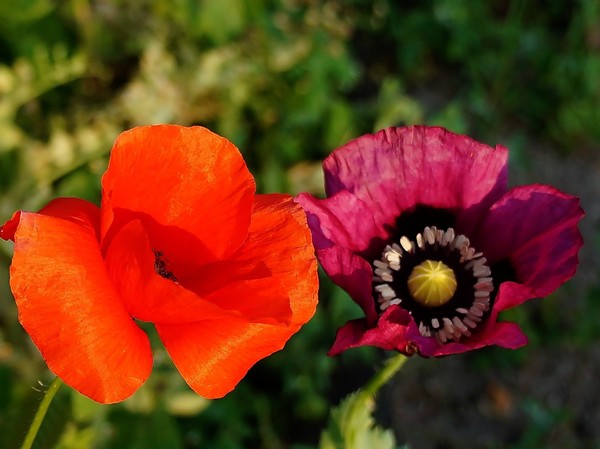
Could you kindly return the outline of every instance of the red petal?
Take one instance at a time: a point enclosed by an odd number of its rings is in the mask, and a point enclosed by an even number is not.
[[[91,227],[99,243],[100,240],[100,209],[94,204],[82,199],[76,198],[57,198],[48,203],[39,213],[45,215],[66,219],[82,226]]]
[[[346,350],[352,348],[359,347],[364,345],[382,347],[389,350],[395,349],[393,344],[388,340],[384,338],[376,339],[368,336],[364,339],[369,343],[364,342],[363,338],[367,332],[374,333],[372,332],[378,328],[368,329],[366,319],[355,319],[346,323],[337,330],[336,336],[333,344],[328,353],[328,355],[333,356],[337,355]],[[400,335],[404,335],[403,331]]]
[[[140,220],[134,220],[120,228],[112,240],[106,254],[105,261],[109,275],[124,301],[129,314],[142,321],[172,323],[196,321],[202,319],[221,318],[237,313],[227,311],[200,297],[196,293],[185,288],[173,279],[166,278],[157,273],[155,263],[157,259],[150,245],[148,237]],[[171,255],[167,253],[161,259],[167,263],[165,270],[170,270],[169,259]]]
[[[77,198],[56,198],[46,205],[39,213],[45,215],[66,219],[83,226],[87,226],[92,228],[97,237],[99,237],[100,211],[97,206],[87,201]],[[0,238],[7,240],[14,240],[14,234],[16,231],[19,223],[21,210],[14,213],[12,218],[5,223],[0,229]]]
[[[157,324],[157,330],[175,364],[192,389],[204,397],[213,398],[221,397],[230,392],[246,373],[251,366],[261,359],[282,348],[286,342],[314,313],[317,301],[318,278],[316,270],[317,266],[304,213],[287,195],[257,195],[248,239],[226,264],[209,267],[214,278],[199,277],[198,288],[212,288],[220,283],[225,283],[223,288],[212,295],[213,299],[219,298],[221,305],[229,299],[228,306],[237,307],[247,318],[210,319],[193,323],[167,325]],[[254,288],[256,282],[269,283],[277,280],[275,294],[270,300]],[[237,288],[239,282],[247,282],[249,287],[245,297]],[[266,324],[269,318],[280,325]]]
[[[578,264],[578,252],[582,245],[582,238],[577,225],[583,214],[577,198],[563,193],[549,186],[532,185],[515,188],[510,191],[490,209],[477,237],[477,248],[482,250],[488,259],[495,262],[508,257],[516,271],[517,281],[535,290],[538,297],[546,296],[573,276]]]
[[[188,280],[186,286],[199,293],[207,292],[206,298],[224,308],[240,311],[251,322],[282,322],[289,323],[292,318],[295,323],[305,323],[313,314],[316,306],[318,282],[317,273],[317,264],[304,211],[287,195],[273,195],[256,195],[248,237],[242,247],[226,260],[206,266]]]
[[[108,403],[125,400],[148,378],[152,365],[152,356],[148,339],[126,312],[124,306],[107,275],[94,230],[99,223],[90,220],[96,213],[91,205],[80,200],[62,200],[53,203],[43,211],[53,216],[22,212],[15,235],[15,243],[10,282],[19,312],[19,320],[41,352],[51,370],[73,388],[99,402]]]
[[[17,229],[20,219],[21,211],[16,211],[11,218],[5,224],[0,227],[0,238],[7,241],[9,240],[14,241],[14,235]]]
[[[195,323],[175,324],[157,324],[156,327],[161,339],[179,371],[191,388],[200,395],[207,398],[219,398],[230,392],[256,362],[283,348],[285,343],[298,329],[300,325],[288,326],[281,326],[259,323],[253,323],[240,319],[229,319],[227,320],[208,320]]]
[[[170,125],[137,127],[120,135],[113,148],[108,169],[103,178],[102,231],[105,237],[111,224],[117,228],[132,219],[141,219],[155,249],[170,248],[170,256],[176,269],[180,275],[203,264],[224,258],[236,250],[246,240],[255,188],[254,181],[237,149],[229,141],[201,127],[188,128]]]

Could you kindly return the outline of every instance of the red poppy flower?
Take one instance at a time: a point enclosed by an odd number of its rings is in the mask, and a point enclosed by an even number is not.
[[[227,140],[203,128],[162,125],[136,128],[120,135],[112,150],[108,169],[102,180],[102,203],[100,208],[81,199],[57,198],[38,213],[18,212],[0,229],[0,236],[15,242],[9,282],[19,311],[19,320],[41,352],[51,370],[73,388],[99,402],[110,403],[126,399],[148,378],[153,361],[149,340],[134,320],[151,322],[185,381],[199,394],[212,399],[230,392],[254,363],[276,351],[314,314],[317,298],[316,263],[304,212],[288,195],[255,195],[255,184],[238,150]]]
[[[364,312],[366,317],[348,323],[340,329],[330,353],[336,354],[348,348],[369,345],[410,354],[417,352],[424,356],[438,356],[462,352],[488,345],[497,345],[514,349],[526,344],[526,337],[515,323],[497,321],[499,312],[517,306],[530,298],[546,296],[575,274],[582,239],[576,225],[583,215],[577,198],[564,194],[549,186],[535,185],[517,187],[507,191],[507,149],[500,146],[492,148],[442,128],[418,127],[392,128],[356,139],[331,154],[324,162],[326,199],[316,199],[305,193],[296,199],[306,210],[319,261],[333,281],[347,291]]]

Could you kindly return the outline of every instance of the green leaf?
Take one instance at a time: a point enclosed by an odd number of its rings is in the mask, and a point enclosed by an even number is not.
[[[397,448],[393,432],[377,427],[371,414],[375,407],[375,396],[381,387],[386,383],[400,370],[407,360],[405,355],[399,353],[387,360],[385,364],[362,389],[346,397],[339,406],[332,411],[328,428],[321,434],[320,449],[360,449],[364,448],[377,449],[392,449]]]
[[[334,409],[327,429],[322,433],[319,448],[324,449],[396,449],[395,437],[391,431],[376,426],[372,415],[375,405],[374,396],[359,390],[345,398],[339,406]]]

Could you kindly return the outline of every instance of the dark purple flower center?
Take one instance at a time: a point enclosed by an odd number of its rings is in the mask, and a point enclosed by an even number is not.
[[[153,248],[153,252],[155,257],[154,266],[155,272],[165,279],[169,279],[176,283],[178,282],[177,278],[174,275],[172,271],[169,271],[167,267],[168,263],[164,256],[164,252],[154,249]]]
[[[380,259],[374,261],[374,271],[373,288],[377,305],[381,313],[391,306],[396,305],[405,309],[412,315],[422,336],[434,336],[442,343],[452,340],[457,341],[464,336],[470,336],[472,332],[483,320],[489,312],[493,299],[491,295],[494,289],[491,271],[483,254],[472,247],[468,238],[463,235],[456,235],[454,229],[450,227],[444,230],[426,226],[421,232],[417,232],[413,240],[404,235],[396,242],[385,246]],[[424,265],[441,265],[445,271],[452,270],[453,276],[433,274],[428,278],[422,275]],[[445,288],[444,294],[433,292],[434,301],[425,300],[424,288]],[[423,281],[415,278],[415,273],[427,279]],[[420,287],[420,294],[416,294],[415,283]],[[452,282],[450,289],[448,282]]]

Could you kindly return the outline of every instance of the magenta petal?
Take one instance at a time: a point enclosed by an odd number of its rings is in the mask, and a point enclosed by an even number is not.
[[[375,238],[384,238],[390,233],[386,228],[387,222],[378,220],[371,209],[371,205],[367,203],[357,196],[347,191],[342,191],[329,198],[323,199],[317,199],[308,194],[299,194],[295,201],[301,205],[307,214],[308,223],[313,233],[313,242],[316,248],[320,249],[334,245],[340,246],[356,253],[361,253],[367,250]]]
[[[421,356],[434,357],[461,353],[491,345],[496,345],[511,349],[517,349],[527,343],[527,338],[515,323],[489,323],[485,331],[471,338],[457,343],[453,342],[440,344],[432,337],[424,337],[420,335],[414,322],[406,311],[397,307],[391,307],[381,316],[376,328],[369,328],[365,320],[354,320],[347,323],[339,329],[329,355],[336,355],[347,349],[363,346],[373,346],[388,350],[395,350],[409,355],[417,351]]]
[[[545,297],[574,275],[578,264],[578,252],[583,243],[577,224],[584,214],[580,207],[578,198],[563,193],[549,186],[539,185],[531,185],[512,189],[502,199],[492,206],[481,227],[477,236],[478,245],[490,261],[495,262],[508,258],[515,269],[518,282],[534,289],[536,296]]]
[[[405,310],[392,306],[382,315],[376,327],[372,328],[368,327],[366,320],[362,319],[350,321],[340,328],[337,333],[335,341],[328,354],[332,356],[340,353],[347,349],[362,346],[373,346],[388,350],[397,350],[404,353],[411,354],[415,351],[410,348],[407,334],[410,324],[414,324],[409,314]]]
[[[509,322],[498,322],[492,324],[487,332],[470,339],[456,343],[452,342],[437,346],[431,353],[420,353],[425,356],[442,356],[462,353],[488,346],[495,345],[509,349],[517,349],[527,344],[528,340],[526,336],[522,331],[517,324]]]
[[[328,355],[333,356],[337,355],[349,348],[361,346],[361,339],[368,330],[366,320],[362,319],[357,319],[348,322],[338,329],[334,343],[328,353]]]
[[[539,296],[533,288],[513,282],[503,282],[501,285],[497,295],[496,295],[493,307],[495,313],[497,313],[520,305],[526,301]]]
[[[514,349],[525,345],[528,340],[516,323],[497,322],[498,314],[537,296],[546,296],[573,275],[578,263],[577,254],[583,242],[576,226],[583,215],[577,199],[549,187],[536,185],[515,189],[506,193],[508,151],[500,146],[493,148],[443,129],[414,126],[407,128],[392,128],[356,139],[332,153],[324,162],[327,199],[320,200],[303,193],[297,199],[306,211],[319,261],[332,280],[346,290],[365,312],[367,318],[349,322],[339,330],[330,354],[336,354],[348,348],[367,345],[409,354],[417,352],[424,356],[440,356],[464,352],[491,345]],[[406,232],[412,237],[429,222],[425,212],[452,215],[457,233],[468,235],[475,249],[484,253],[491,268],[494,285],[498,288],[490,315],[468,336],[441,344],[436,338],[422,336],[409,311],[393,305],[378,317],[372,289],[372,259],[378,258],[384,245]],[[440,219],[440,225],[446,227],[453,221]],[[415,231],[406,223],[415,219]]]
[[[478,329],[473,337],[456,342],[450,342],[445,344],[425,347],[421,348],[421,354],[425,356],[440,356],[461,353],[491,345],[496,345],[510,349],[516,349],[527,344],[527,337],[516,324],[507,322],[497,322],[499,312],[515,307],[536,296],[533,289],[514,282],[503,282],[500,287],[494,303],[493,308],[484,325]]]
[[[507,176],[507,149],[500,146],[493,148],[477,142],[466,136],[454,134],[442,128],[416,126],[404,128],[389,128],[372,135],[366,135],[354,140],[332,153],[324,162],[326,192],[329,197],[343,190],[351,192],[366,203],[377,223],[390,225],[403,212],[418,204],[458,211],[458,225],[462,232],[470,233],[490,206],[506,192]]]
[[[516,349],[527,344],[527,337],[515,323],[503,322],[497,322],[499,312],[515,307],[536,296],[532,288],[513,282],[505,282],[501,284],[491,312],[483,326],[478,328],[473,337],[456,342],[451,342],[441,345],[430,346],[421,348],[421,354],[425,356],[439,356],[462,353],[487,346],[495,345],[510,349]]]
[[[348,196],[350,200],[356,199],[346,192],[344,192],[331,199],[319,200],[314,198],[307,194],[300,195],[295,199],[305,210],[319,262],[332,281],[345,290],[356,303],[363,309],[369,323],[374,323],[377,319],[371,284],[373,275],[370,264],[350,250],[356,249],[356,244],[350,236],[357,235],[356,241],[360,240],[358,229],[346,229],[359,222],[355,216],[351,218],[352,213],[348,213],[348,221],[340,221],[335,214],[330,211],[329,207],[335,209],[341,204],[343,209],[343,202],[338,204],[337,199]],[[369,232],[367,230],[364,236],[368,237]]]
[[[496,345],[508,349],[514,350],[526,345],[529,342],[527,337],[516,323],[508,322],[498,322],[494,327],[493,332],[489,333],[487,337],[484,341],[487,345]]]
[[[316,251],[317,256],[322,266],[332,281],[346,291],[350,296],[363,310],[369,323],[374,323],[377,319],[377,314],[372,294],[372,281],[373,273],[371,268],[365,260],[354,254],[340,247],[335,247],[330,249]]]

